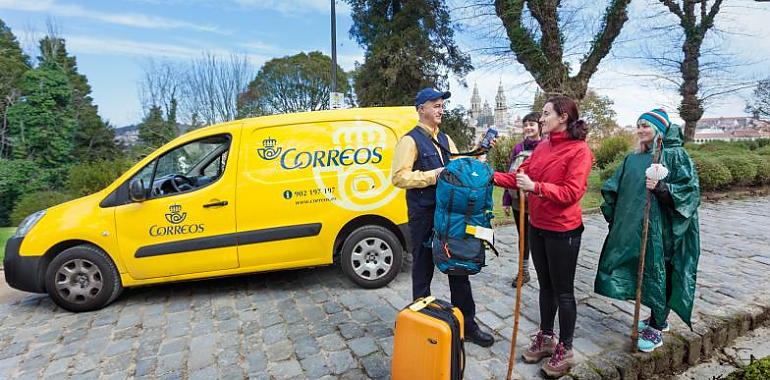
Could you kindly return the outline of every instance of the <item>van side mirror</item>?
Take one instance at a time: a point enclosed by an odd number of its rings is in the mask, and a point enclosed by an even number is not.
[[[146,198],[146,193],[144,187],[143,180],[139,178],[132,180],[129,184],[129,197],[132,201],[137,202],[143,202]]]

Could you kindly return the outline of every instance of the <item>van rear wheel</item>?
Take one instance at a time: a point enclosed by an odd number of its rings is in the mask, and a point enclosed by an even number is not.
[[[397,237],[389,230],[379,226],[370,225],[361,227],[353,231],[344,242],[341,254],[341,264],[343,272],[354,282],[363,288],[378,288],[386,285],[392,281],[400,271],[403,259],[403,249]]]
[[[45,280],[46,290],[53,301],[61,307],[69,311],[78,312],[97,310],[112,302],[122,291],[119,274],[115,265],[105,252],[93,246],[87,245],[80,245],[65,250],[56,256],[49,265],[46,271]]]

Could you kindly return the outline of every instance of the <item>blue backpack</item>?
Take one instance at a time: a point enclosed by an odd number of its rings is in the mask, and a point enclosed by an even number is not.
[[[493,202],[493,185],[492,181],[493,171],[489,165],[474,158],[463,157],[450,161],[438,177],[436,195],[436,208],[434,216],[434,232],[432,242],[432,251],[434,262],[441,272],[452,275],[470,275],[478,273],[485,264],[485,241],[496,254],[498,254],[491,242],[477,238],[475,232],[483,229],[491,235],[491,225]]]

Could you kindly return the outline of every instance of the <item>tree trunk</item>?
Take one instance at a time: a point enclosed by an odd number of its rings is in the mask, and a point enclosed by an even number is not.
[[[594,36],[589,51],[582,57],[579,69],[575,75],[571,77],[568,64],[564,62],[563,51],[564,31],[560,29],[558,12],[561,2],[557,0],[494,0],[495,13],[502,22],[510,42],[510,47],[516,58],[532,76],[547,97],[558,95],[564,95],[579,101],[585,97],[590,79],[597,69],[601,61],[609,52],[614,42],[628,18],[626,10],[631,0],[612,0],[605,11],[598,31]],[[525,14],[525,7],[529,10],[529,14],[537,23],[541,36],[536,39],[536,34],[530,30],[523,18]]]
[[[681,70],[683,82],[680,87],[680,92],[682,99],[679,109],[680,116],[685,122],[685,142],[693,142],[694,136],[697,123],[703,115],[704,111],[701,100],[698,95],[699,89],[699,85],[698,81],[700,72],[699,68],[700,48],[704,37],[699,34],[686,34],[684,46],[683,44],[684,59],[681,64]]]

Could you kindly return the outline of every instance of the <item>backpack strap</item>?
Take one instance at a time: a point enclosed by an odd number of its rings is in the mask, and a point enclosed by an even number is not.
[[[498,258],[500,256],[499,253],[493,245],[485,240],[483,240],[481,241],[487,245],[487,247],[491,248],[491,249]]]
[[[446,225],[444,233],[444,240],[448,242],[448,237],[449,229],[451,222],[451,212],[453,204],[454,194],[454,189],[450,188],[450,192],[449,203],[447,209],[447,218]]]
[[[465,222],[466,226],[470,225],[471,217],[472,214],[475,207],[475,200],[471,198],[468,202],[467,209],[466,207]],[[463,238],[467,239],[467,233]]]

